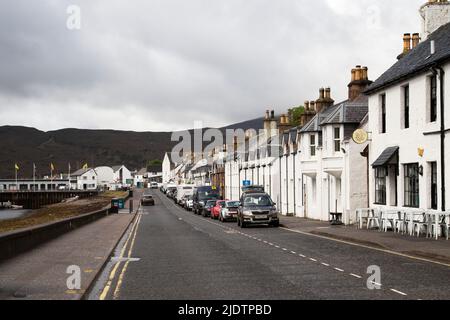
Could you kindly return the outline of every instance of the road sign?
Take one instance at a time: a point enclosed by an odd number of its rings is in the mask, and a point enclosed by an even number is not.
[[[242,183],[243,186],[250,186],[251,185],[251,181],[249,180],[243,180]]]

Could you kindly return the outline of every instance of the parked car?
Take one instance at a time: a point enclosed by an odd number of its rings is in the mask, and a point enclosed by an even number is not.
[[[220,194],[218,188],[216,188],[212,186],[203,186],[195,188],[193,198],[193,212],[198,215],[202,214],[206,203],[209,200],[216,200],[220,199]]]
[[[178,205],[184,208],[189,197],[188,195],[185,195],[183,198],[178,201]]]
[[[216,220],[216,219],[218,220],[220,216],[220,213],[225,204],[225,201],[223,200],[218,200],[217,202],[216,200],[215,206],[212,208],[211,213],[211,218]]]
[[[158,183],[156,182],[151,182],[150,184],[150,188],[153,189],[158,189]]]
[[[205,205],[201,213],[203,217],[210,217],[211,215],[212,210],[216,203],[216,200],[208,200]]]
[[[220,212],[219,219],[222,222],[232,221],[236,221],[238,216],[238,210],[240,202],[238,201],[226,201],[223,207]]]
[[[189,196],[188,196],[187,200],[186,200],[184,208],[189,211],[192,211],[193,205],[193,195]]]
[[[242,229],[250,225],[267,225],[277,227],[279,226],[279,222],[278,211],[275,206],[275,204],[267,193],[259,193],[254,192],[248,193],[242,195],[238,210],[238,216],[237,218],[238,224]]]
[[[141,205],[144,206],[153,206],[155,205],[155,201],[152,195],[148,194],[144,194],[141,199]]]
[[[263,186],[249,185],[251,186],[243,186],[241,189],[243,194],[244,193],[253,192],[257,192],[264,193],[265,191]]]
[[[174,195],[174,194],[176,191],[177,190],[176,187],[169,187],[166,192],[167,197],[173,199]]]
[[[174,198],[175,203],[179,203],[186,195],[192,195],[194,191],[194,185],[191,185],[187,184],[185,185],[179,185],[177,188],[177,192],[175,200]]]

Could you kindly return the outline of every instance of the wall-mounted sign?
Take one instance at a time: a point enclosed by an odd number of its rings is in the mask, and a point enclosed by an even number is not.
[[[353,132],[352,138],[355,143],[359,144],[363,144],[368,141],[368,132],[362,129],[357,129],[357,130]]]
[[[421,158],[422,157],[424,156],[424,152],[425,152],[424,148],[418,148],[418,154]]]
[[[251,181],[249,180],[243,180],[242,183],[243,186],[250,186],[251,185]]]

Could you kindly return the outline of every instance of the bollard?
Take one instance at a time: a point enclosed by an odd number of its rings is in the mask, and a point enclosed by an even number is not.
[[[134,212],[133,211],[134,202],[135,201],[131,200],[129,202],[129,212],[130,214]]]

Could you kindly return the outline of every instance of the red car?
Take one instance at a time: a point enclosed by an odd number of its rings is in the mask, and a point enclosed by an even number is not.
[[[219,220],[217,219],[219,219],[222,208],[225,206],[226,201],[222,200],[218,200],[215,205],[211,210],[211,219]]]

